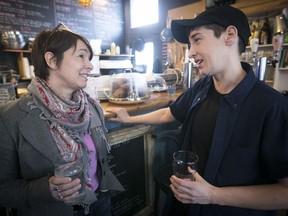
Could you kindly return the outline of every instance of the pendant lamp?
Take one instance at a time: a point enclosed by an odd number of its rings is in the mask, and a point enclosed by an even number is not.
[[[89,6],[93,3],[94,0],[78,0],[80,5],[84,7],[88,7]]]

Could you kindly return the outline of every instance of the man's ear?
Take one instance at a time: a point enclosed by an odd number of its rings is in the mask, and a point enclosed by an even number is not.
[[[225,43],[226,45],[230,45],[235,42],[238,37],[238,33],[237,29],[233,26],[229,26],[226,28],[225,37]]]
[[[55,57],[53,53],[51,52],[46,52],[44,55],[45,60],[47,64],[52,70],[56,70],[57,68],[57,62]]]

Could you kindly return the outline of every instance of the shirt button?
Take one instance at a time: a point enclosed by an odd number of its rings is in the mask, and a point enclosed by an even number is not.
[[[239,105],[236,104],[234,104],[234,108],[235,108]]]
[[[197,102],[199,102],[201,99],[202,98],[197,98]]]

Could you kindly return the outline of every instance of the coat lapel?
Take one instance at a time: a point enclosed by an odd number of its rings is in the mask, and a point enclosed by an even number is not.
[[[58,151],[57,147],[53,144],[54,142],[53,138],[51,135],[46,121],[40,118],[40,112],[37,108],[30,110],[26,104],[27,107],[23,107],[28,111],[28,114],[23,119],[20,123],[19,128],[20,126],[20,131],[29,144],[32,146],[43,155],[49,159],[54,158]]]

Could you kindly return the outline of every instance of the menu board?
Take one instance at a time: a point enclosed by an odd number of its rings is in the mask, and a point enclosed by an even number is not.
[[[124,10],[123,1],[119,0],[114,0],[112,1],[105,1],[105,3],[103,6],[103,1],[94,1],[93,8],[94,14],[95,34],[95,38],[99,38],[102,39],[102,46],[106,47],[110,47],[111,42],[114,42],[119,45],[120,44],[124,43],[125,38],[124,37]]]
[[[133,215],[139,211],[147,206],[146,197],[145,171],[144,154],[144,136],[142,136],[137,138],[122,142],[111,146],[111,152],[109,160],[110,167],[112,171],[117,177],[125,189],[125,192],[115,193],[112,198],[112,216],[128,216]]]
[[[87,37],[88,38],[93,38],[95,37],[95,33],[94,16],[93,7],[83,7],[79,5],[78,1],[74,0],[54,0],[55,2],[55,9],[54,7],[55,15],[55,19],[58,23],[60,22],[65,23],[66,27],[67,26],[73,31],[77,33],[81,34]]]
[[[122,0],[104,1],[94,1],[90,7],[84,7],[79,4],[77,0],[0,0],[0,31],[6,31],[17,30],[21,32],[26,40],[31,37],[34,38],[38,32],[44,29],[52,29],[60,22],[62,22],[70,28],[71,30],[84,36],[88,39],[102,39],[102,45],[106,46],[110,45],[113,41],[118,44],[124,41],[124,12]],[[114,28],[110,28],[112,24]]]
[[[55,25],[54,11],[53,7],[54,5],[53,1],[49,0],[0,0],[0,27],[1,31],[9,31],[16,30],[21,32],[26,39],[26,40],[30,37],[35,37],[38,31],[49,28],[53,28]]]

